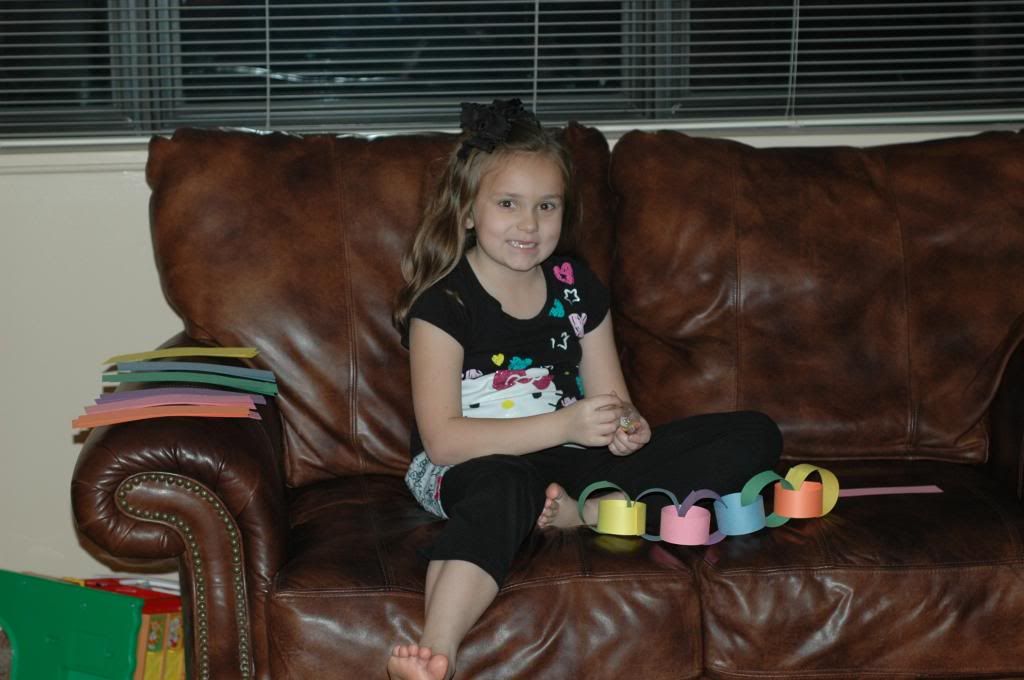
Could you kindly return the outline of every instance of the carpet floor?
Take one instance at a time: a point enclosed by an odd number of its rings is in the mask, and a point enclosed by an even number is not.
[[[8,639],[1,628],[0,630],[0,680],[9,680],[10,676],[11,660],[11,652]]]

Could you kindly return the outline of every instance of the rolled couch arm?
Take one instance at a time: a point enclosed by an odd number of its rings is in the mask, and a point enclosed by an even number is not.
[[[254,658],[266,660],[267,641],[262,623],[270,583],[284,560],[287,537],[286,493],[283,479],[279,412],[272,398],[258,408],[262,420],[229,418],[163,418],[130,422],[95,428],[88,436],[78,459],[71,483],[72,510],[80,534],[113,557],[134,562],[178,557],[187,630],[191,632],[187,649],[194,678],[249,678],[258,675]],[[190,344],[181,335],[167,344]],[[259,668],[259,676],[266,677],[266,668]]]
[[[989,458],[987,466],[992,475],[1004,485],[1008,485],[1018,500],[1024,501],[1024,342],[1012,354],[1004,372],[1002,380],[989,410],[989,419],[991,440]]]

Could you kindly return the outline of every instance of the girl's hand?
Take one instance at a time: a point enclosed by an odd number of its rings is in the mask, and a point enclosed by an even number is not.
[[[650,427],[646,420],[636,409],[633,405],[626,402],[621,402],[622,414],[619,425],[608,448],[614,455],[623,456],[631,454],[649,442],[651,435]]]
[[[568,414],[566,441],[590,447],[610,446],[618,429],[622,412],[622,402],[616,395],[598,395],[580,400],[563,410]]]

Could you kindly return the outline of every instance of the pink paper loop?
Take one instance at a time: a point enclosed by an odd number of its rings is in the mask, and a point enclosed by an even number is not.
[[[660,488],[653,488],[644,491],[636,497],[636,501],[648,494],[659,493],[667,496],[673,503],[662,508],[660,518],[660,535],[642,534],[643,539],[654,541],[664,541],[672,544],[693,546],[700,545],[709,545],[719,542],[724,538],[724,534],[717,532],[712,535],[710,531],[711,511],[694,504],[700,500],[719,498],[718,494],[709,490],[691,492],[683,504],[679,504],[677,498],[671,491]]]
[[[725,535],[721,530],[710,533],[710,524],[711,512],[695,504],[700,501],[707,500],[718,501],[721,495],[709,489],[693,490],[675,510],[678,518],[687,519],[687,523],[678,522],[673,526],[681,532],[680,541],[669,541],[683,545],[713,545],[725,539]],[[663,529],[662,536],[666,535]]]

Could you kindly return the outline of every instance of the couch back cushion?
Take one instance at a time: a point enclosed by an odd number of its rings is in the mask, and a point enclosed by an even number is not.
[[[407,354],[390,322],[391,302],[401,282],[399,261],[417,226],[425,200],[455,139],[451,134],[425,134],[375,138],[265,134],[204,130],[179,130],[171,139],[152,139],[146,175],[151,189],[151,222],[156,261],[165,295],[192,337],[220,345],[255,345],[261,352],[252,364],[274,371],[279,384],[289,485],[299,486],[327,478],[358,473],[404,473],[408,460],[409,432],[413,417],[409,395]],[[610,259],[611,206],[607,186],[608,144],[595,129],[570,124],[564,134],[576,162],[582,199],[581,253],[606,280]]]
[[[613,296],[626,373],[634,398],[655,422],[707,410],[757,408],[773,416],[784,430],[787,458],[812,459],[921,457],[970,462],[983,461],[987,450],[986,410],[1011,351],[1021,340],[1024,322],[1024,138],[1010,132],[862,149],[839,147],[755,149],[732,141],[693,138],[675,132],[634,133],[616,143],[612,161],[612,186],[621,197],[613,273]]]

